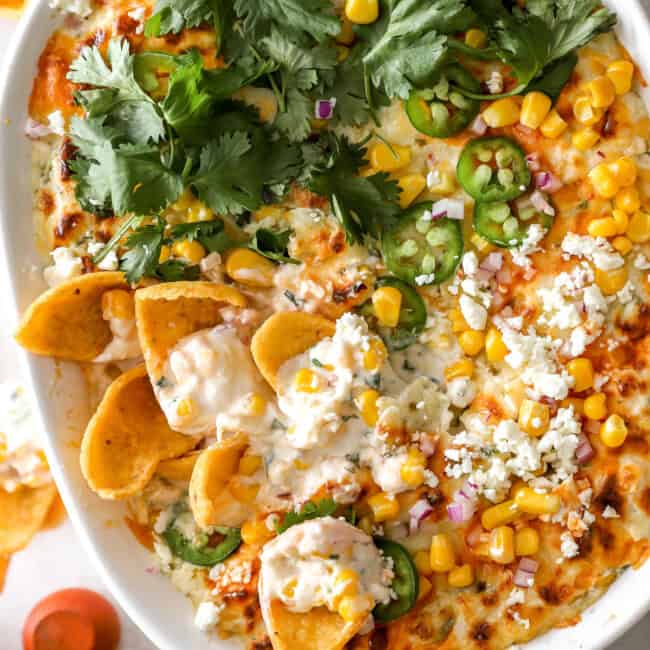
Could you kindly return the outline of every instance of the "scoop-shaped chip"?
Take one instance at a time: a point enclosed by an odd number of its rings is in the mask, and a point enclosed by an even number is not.
[[[273,388],[277,389],[276,379],[279,368],[288,360],[306,351],[324,338],[333,336],[335,331],[335,323],[320,316],[304,312],[281,312],[273,315],[266,320],[254,335],[251,344],[251,351],[256,364],[262,375]]]
[[[177,458],[161,461],[156,470],[157,475],[172,481],[181,481],[185,482],[190,481],[193,471],[200,454],[200,452],[191,452],[190,454]]]
[[[181,339],[200,330],[214,327],[222,321],[220,310],[226,305],[246,307],[246,297],[233,287],[206,282],[176,282],[156,285],[138,290],[136,294],[136,319],[139,337],[149,375],[154,383],[160,379],[170,351]]]
[[[142,490],[152,477],[160,461],[181,456],[195,447],[196,439],[176,432],[171,429],[155,397],[145,367],[141,365],[123,374],[110,385],[84,433],[81,450],[81,469],[90,487],[101,496],[108,499],[120,499],[128,497]]]
[[[237,472],[240,460],[249,445],[245,434],[239,434],[204,450],[195,464],[189,487],[189,503],[195,520],[200,527],[222,526],[235,527],[240,526],[252,513],[251,507],[238,500],[230,489],[230,482]]]
[[[121,272],[96,272],[76,277],[49,290],[40,296],[29,308],[24,315],[15,335],[16,341],[24,348],[35,354],[71,361],[88,362],[96,358],[106,347],[113,338],[108,321],[104,320],[102,309],[102,295],[109,290],[118,289],[128,290],[129,286]]]
[[[11,493],[0,489],[0,556],[8,555],[26,547],[34,535],[40,530],[57,495],[56,488],[52,483],[35,488],[23,487]]]

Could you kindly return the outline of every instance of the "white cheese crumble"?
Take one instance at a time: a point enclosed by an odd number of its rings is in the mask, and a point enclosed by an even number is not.
[[[93,4],[91,0],[49,0],[49,7],[62,12],[75,14],[84,18],[89,16],[93,10]]]
[[[620,516],[616,510],[611,506],[607,505],[603,511],[602,516],[606,519],[610,519],[619,518]]]
[[[572,256],[588,259],[599,269],[605,271],[617,269],[624,265],[623,257],[617,252],[605,238],[599,237],[593,237],[586,235],[582,236],[574,233],[568,233],[565,237],[562,243],[562,249],[568,258]]]
[[[44,278],[47,283],[51,288],[59,285],[66,281],[78,276],[82,274],[82,260],[69,247],[58,247],[49,254],[53,261],[52,265],[45,268],[43,272]]]
[[[539,224],[532,224],[529,228],[524,239],[519,246],[510,250],[513,263],[523,268],[530,268],[533,264],[528,256],[541,250],[539,246],[540,242],[544,239],[547,231]]]
[[[53,112],[48,115],[48,125],[51,132],[59,136],[65,136],[65,120],[62,111],[58,110]]]
[[[561,536],[561,553],[565,558],[570,559],[576,557],[579,553],[579,547],[570,532],[564,532]]]
[[[119,265],[119,260],[115,251],[111,250],[106,255],[97,265],[97,268],[103,271],[114,271],[118,269]],[[90,242],[88,245],[88,255],[95,256],[106,246],[100,242]]]
[[[210,601],[205,601],[200,603],[196,611],[194,621],[195,626],[199,628],[203,632],[208,632],[218,624],[221,613],[226,606],[223,604],[216,604]]]

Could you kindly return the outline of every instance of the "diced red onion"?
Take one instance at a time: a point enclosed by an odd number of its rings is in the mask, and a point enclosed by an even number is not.
[[[35,139],[39,139],[47,136],[53,133],[51,128],[36,121],[29,117],[25,126],[25,134],[30,138]]]
[[[442,199],[433,204],[432,210],[432,214],[434,218],[440,218],[441,216],[445,216],[450,219],[457,220],[464,220],[464,204],[462,201],[449,199]]]
[[[333,117],[334,109],[336,105],[336,98],[333,97],[328,99],[320,99],[316,100],[315,105],[315,118],[322,120],[328,120]]]
[[[472,517],[474,508],[468,501],[454,501],[447,506],[447,512],[450,520],[455,523],[462,523],[468,520]]]
[[[506,302],[506,298],[500,291],[496,290],[492,294],[492,306],[497,310],[504,306]]]
[[[420,451],[428,458],[434,455],[437,445],[437,441],[434,437],[427,435],[423,434],[420,436],[419,445]]]
[[[536,187],[543,191],[551,194],[557,192],[562,186],[562,184],[557,177],[550,172],[547,171],[541,172],[535,175],[535,181]]]
[[[409,521],[409,530],[411,534],[417,531],[422,521],[432,513],[433,509],[430,503],[424,499],[420,499],[413,505],[409,511],[410,520]]]
[[[535,574],[539,567],[539,563],[533,559],[524,557],[520,561],[514,576],[513,581],[516,586],[524,588],[531,588],[534,584],[535,578]]]
[[[503,263],[503,257],[502,253],[498,252],[491,252],[482,260],[480,264],[480,268],[487,271],[495,273],[499,271],[502,267]]]
[[[519,563],[518,568],[529,573],[536,573],[539,567],[539,562],[529,557],[522,557]]]
[[[539,152],[534,152],[526,155],[526,162],[529,169],[533,172],[538,172],[541,168],[541,164],[539,158]]]
[[[496,279],[499,284],[509,284],[512,280],[512,273],[510,267],[504,267],[499,270],[496,274]]]
[[[479,268],[475,275],[476,279],[483,283],[487,283],[495,276],[494,272],[489,271],[485,269]]]
[[[484,135],[486,132],[488,127],[487,124],[481,115],[479,113],[470,126],[470,130],[479,135]]]
[[[531,196],[530,201],[537,211],[538,210],[550,216],[555,216],[555,210],[552,205],[548,202],[546,198],[540,191],[536,190]]]
[[[576,449],[576,459],[579,464],[585,464],[591,460],[595,455],[595,451],[588,438],[583,434],[579,438],[578,445]]]
[[[459,490],[458,494],[464,498],[469,501],[476,501],[478,494],[478,486],[474,483],[468,480],[464,483],[463,487]]]

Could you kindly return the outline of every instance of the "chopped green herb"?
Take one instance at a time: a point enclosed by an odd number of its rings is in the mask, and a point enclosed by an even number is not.
[[[337,508],[336,502],[332,499],[324,499],[317,502],[310,501],[304,504],[300,510],[287,512],[282,523],[276,526],[276,529],[279,534],[284,532],[293,526],[302,523],[306,521],[333,515]]]

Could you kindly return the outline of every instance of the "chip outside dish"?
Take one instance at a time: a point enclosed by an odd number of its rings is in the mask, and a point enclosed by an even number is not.
[[[160,650],[199,650],[237,648],[240,644],[209,639],[194,625],[191,604],[166,578],[145,571],[154,564],[148,553],[129,532],[124,520],[126,510],[123,504],[104,501],[91,492],[82,476],[79,461],[79,440],[89,416],[81,373],[75,365],[56,362],[23,354],[28,375],[38,402],[37,417],[46,433],[45,444],[52,471],[77,532],[113,594],[127,613]],[[22,312],[44,288],[41,271],[45,257],[36,245],[32,216],[32,185],[29,141],[24,134],[29,95],[38,57],[46,40],[55,27],[57,18],[48,8],[46,0],[35,0],[27,10],[6,63],[0,90],[0,222],[3,246],[4,271],[9,276],[12,294],[4,300],[5,309]],[[586,611],[580,625],[555,631],[529,644],[527,648],[580,648],[587,650],[606,647],[650,610],[650,563],[636,571],[627,571],[597,604]],[[644,9],[638,0],[609,0],[608,4],[619,13],[619,38],[650,77],[650,38],[649,7]]]

